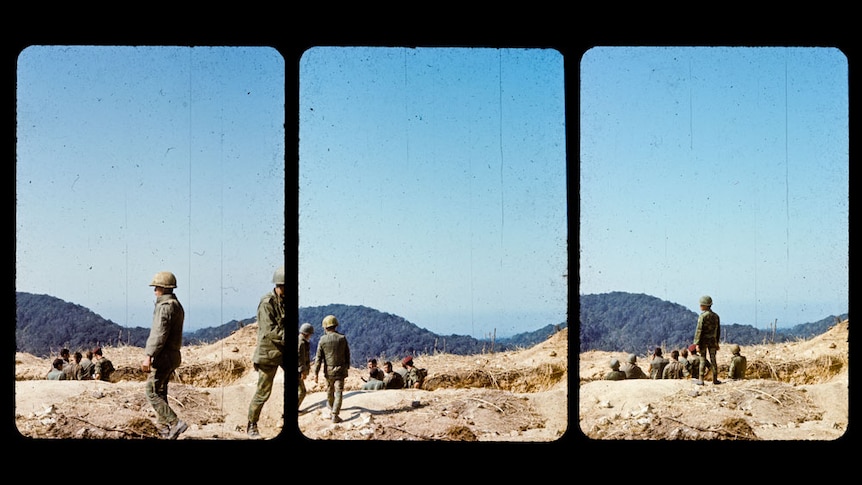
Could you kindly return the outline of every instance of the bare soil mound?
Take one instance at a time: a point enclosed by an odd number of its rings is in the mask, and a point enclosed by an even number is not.
[[[351,369],[346,385],[341,424],[332,424],[326,408],[325,379],[305,381],[309,391],[297,421],[300,432],[310,439],[331,440],[551,441],[566,433],[568,396],[567,387],[567,329],[535,346],[524,350],[467,356],[444,354],[414,356],[417,366],[429,369],[425,389],[361,391],[366,369]],[[155,426],[155,415],[144,394],[145,375],[139,368],[144,349],[126,346],[102,349],[117,369],[110,382],[90,381],[45,381],[51,360],[20,353],[16,354],[15,419],[19,434],[29,438],[51,439],[68,438],[136,440],[159,439]],[[179,440],[246,440],[247,409],[256,386],[257,376],[250,361],[256,344],[257,324],[250,324],[215,344],[184,347],[183,362],[169,385],[169,402],[179,416],[191,426]],[[284,374],[278,371],[272,396],[264,407],[259,424],[262,438],[274,438],[284,429]]]
[[[589,352],[580,354],[579,423],[581,432],[590,439],[657,440],[835,440],[843,435],[848,426],[849,394],[848,368],[849,348],[849,319],[837,324],[820,336],[802,341],[744,347],[741,352],[748,360],[746,380],[725,380],[730,358],[729,343],[723,344],[718,354],[719,378],[723,384],[699,386],[692,379],[604,381],[603,377],[608,371],[610,358],[625,359],[625,354],[609,352]]]
[[[415,366],[429,370],[423,389],[367,391],[361,390],[366,371],[353,368],[346,380],[341,415],[342,423],[332,424],[322,376],[316,386],[311,378],[305,382],[310,393],[302,404],[298,420],[300,432],[307,438],[318,440],[544,441],[554,441],[564,435],[568,426],[568,329],[564,329],[543,342],[523,350],[464,356],[445,354],[414,356]]]
[[[44,379],[52,359],[41,359],[25,353],[16,353],[15,417],[17,429],[25,437],[40,438],[158,439],[154,413],[144,394],[145,374],[139,369],[144,349],[131,346],[103,347],[105,357],[111,360],[116,369],[109,382],[93,381],[49,381]],[[183,362],[171,380],[168,399],[172,407],[190,427],[179,439],[246,439],[247,410],[258,380],[251,361],[256,343],[257,325],[251,323],[224,339],[213,344],[184,347],[182,354]],[[280,368],[276,375],[272,396],[263,409],[259,423],[261,435],[265,438],[277,437],[283,427],[284,377]]]

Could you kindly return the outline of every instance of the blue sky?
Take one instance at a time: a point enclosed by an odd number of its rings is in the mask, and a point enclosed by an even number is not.
[[[709,293],[723,323],[788,326],[817,320],[848,311],[849,251],[849,111],[847,58],[836,48],[727,47],[597,47],[584,52],[580,66],[580,164],[579,293],[590,294],[618,291],[647,294],[684,305],[699,313],[698,298]]]
[[[199,47],[29,46],[19,54],[17,66],[16,225],[15,290],[50,295],[85,307],[123,326],[151,326],[154,296],[149,284],[156,271],[174,271],[178,280],[177,294],[186,309],[186,331],[255,316],[259,298],[272,288],[272,272],[283,263],[285,207],[284,59],[276,50],[264,47]]]
[[[299,70],[299,306],[304,307],[337,303],[361,305],[397,315],[439,334],[507,336],[566,321],[568,257],[564,58],[554,49],[347,47],[315,47],[301,55]]]

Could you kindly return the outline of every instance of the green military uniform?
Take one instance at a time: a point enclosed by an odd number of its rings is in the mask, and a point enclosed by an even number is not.
[[[284,324],[285,310],[283,297],[279,296],[275,291],[271,291],[262,297],[258,305],[257,318],[258,325],[257,346],[252,359],[255,368],[259,373],[259,377],[256,391],[249,406],[248,415],[248,422],[255,425],[258,421],[263,405],[271,395],[275,375],[279,366],[284,366],[283,354],[284,342]]]
[[[669,363],[669,359],[665,358],[660,355],[656,355],[653,359],[650,364],[650,379],[662,379],[665,366]]]
[[[620,369],[625,373],[627,379],[645,379],[649,378],[640,367],[636,364],[637,358],[635,354],[629,354],[627,362],[622,364]]]
[[[604,380],[625,380],[626,376],[625,372],[620,370],[620,362],[616,359],[611,359],[610,364],[612,370],[604,376]]]
[[[52,368],[46,376],[46,379],[51,380],[67,380],[66,375],[62,369],[62,359],[56,359],[52,364]]]
[[[92,380],[94,373],[94,363],[88,358],[85,357],[80,361],[78,380]]]
[[[323,319],[323,325],[326,330],[325,334],[319,340],[316,353],[314,373],[316,380],[322,366],[324,370],[324,375],[327,380],[327,404],[331,411],[332,421],[341,422],[339,415],[342,404],[344,385],[344,381],[347,376],[350,365],[350,353],[348,341],[345,336],[334,329],[339,324],[335,316],[329,315]]]
[[[701,358],[698,383],[702,385],[702,380],[709,368],[712,371],[713,383],[720,384],[718,377],[718,368],[716,360],[716,355],[720,334],[720,320],[719,315],[711,311],[712,299],[706,296],[701,299],[701,305],[708,307],[699,316],[693,343],[699,346],[699,350]]]
[[[382,380],[374,378],[369,378],[369,380],[362,386],[361,390],[379,390],[386,389],[385,384]]]
[[[386,389],[402,389],[404,386],[404,380],[402,376],[399,372],[393,371],[388,373],[385,373],[383,381]]]
[[[740,349],[738,345],[734,345],[731,349],[733,356],[730,365],[728,375],[729,379],[744,379],[747,366],[747,360],[745,356],[740,355]]]
[[[145,354],[152,358],[151,366],[146,385],[146,396],[157,416],[157,423],[161,425],[172,426],[178,421],[178,417],[167,401],[169,380],[172,374],[181,364],[181,350],[183,339],[184,309],[174,293],[166,293],[157,297],[154,310],[152,326],[145,347]],[[100,362],[106,359],[102,359],[96,362],[96,372],[98,375]]]
[[[687,358],[683,356],[680,356],[678,360],[682,365],[683,367],[682,373],[684,379],[690,377],[690,367],[691,365]]]
[[[78,369],[79,365],[74,362],[67,362],[64,364],[63,371],[66,376],[66,380],[77,380]]]
[[[310,335],[314,332],[313,328],[310,324],[306,323],[301,326],[298,338],[298,409],[307,394],[307,390],[304,381],[310,370],[310,345],[308,339]]]
[[[47,374],[46,379],[51,380],[67,380],[65,375],[62,370],[53,369]]]
[[[418,371],[415,367],[410,367],[406,370],[404,378],[405,384],[405,388],[414,388],[415,385],[420,383],[420,377]]]
[[[699,379],[700,374],[701,356],[697,354],[696,348],[694,344],[691,344],[688,349],[690,353],[688,360],[689,365],[688,370],[691,378],[695,379]]]
[[[662,372],[662,379],[683,379],[683,367],[682,363],[677,360],[670,359],[668,363],[664,368]]]
[[[93,365],[94,371],[94,376],[99,375],[99,380],[106,381],[110,381],[111,374],[114,370],[114,367],[112,363],[108,358],[101,357],[96,359]]]

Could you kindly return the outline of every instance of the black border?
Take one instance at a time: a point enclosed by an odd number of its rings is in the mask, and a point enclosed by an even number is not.
[[[753,11],[753,4],[738,9],[731,5],[691,6],[662,9],[651,5],[559,9],[498,4],[480,11],[435,4],[388,8],[327,6],[323,8],[285,7],[280,10],[255,9],[254,5],[210,5],[193,11],[175,6],[126,6],[123,15],[112,10],[41,6],[41,11],[29,12],[21,5],[6,17],[4,64],[6,131],[11,171],[8,210],[13,211],[12,250],[8,252],[11,312],[14,306],[15,86],[17,54],[30,45],[258,45],[275,47],[285,59],[286,200],[298,204],[293,182],[298,179],[298,60],[307,48],[320,45],[527,47],[554,48],[563,53],[565,66],[569,213],[569,274],[577,261],[579,125],[579,59],[590,47],[619,45],[826,46],[840,48],[848,58],[850,74],[851,162],[854,152],[855,79],[854,17],[849,9],[807,7],[812,11],[788,12],[790,5],[774,11]],[[336,479],[358,478],[375,469],[374,453],[385,462],[390,451],[396,459],[415,452],[422,468],[380,472],[382,479],[448,480],[454,478],[509,476],[522,467],[526,477],[549,478],[562,470],[566,479],[608,470],[605,480],[619,480],[628,476],[664,481],[714,475],[753,478],[759,470],[742,470],[738,465],[754,466],[773,477],[807,468],[849,469],[853,432],[854,399],[851,384],[850,425],[842,439],[828,442],[629,442],[588,440],[578,431],[577,392],[569,382],[569,431],[562,439],[549,443],[333,442],[309,441],[285,424],[285,433],[278,439],[263,441],[183,441],[148,443],[20,439],[12,419],[5,423],[14,459],[11,467],[33,475],[45,471],[74,478],[122,479],[153,467],[152,463],[169,461],[156,479],[190,476],[313,476]],[[569,324],[577,312],[577,281],[569,279]],[[285,204],[286,228],[297,228],[295,205]],[[577,339],[571,337],[569,367],[577,369]],[[297,255],[286,234],[285,262],[295,263]],[[71,464],[79,452],[86,456],[79,464],[54,470],[50,462]],[[14,327],[9,323],[11,345],[10,355],[14,355]],[[7,400],[14,418],[14,387]],[[285,407],[295,399],[286,391]],[[666,467],[652,461],[665,459],[670,458]],[[28,467],[29,460],[48,469]],[[125,475],[107,475],[114,468]]]

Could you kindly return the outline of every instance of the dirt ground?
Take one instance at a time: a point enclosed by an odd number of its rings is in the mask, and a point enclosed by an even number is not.
[[[312,378],[306,382],[310,393],[302,403],[298,420],[300,432],[307,438],[318,440],[397,440],[410,441],[425,440],[458,441],[555,441],[566,433],[568,425],[568,330],[564,329],[547,340],[529,349],[469,356],[447,355],[420,356],[414,359],[416,366],[427,368],[429,372],[423,389],[363,391],[361,377],[367,377],[363,371],[352,372],[348,377],[340,417],[345,421],[337,424],[331,423],[323,381],[314,387]]]
[[[567,329],[530,349],[470,356],[440,355],[414,357],[417,366],[430,370],[423,390],[360,391],[367,370],[352,368],[346,382],[341,424],[332,424],[325,406],[325,379],[315,385],[312,377],[305,381],[310,394],[305,399],[294,431],[311,440],[554,441],[565,433],[568,425],[567,357]],[[155,425],[155,415],[142,390],[146,376],[139,369],[143,348],[125,347],[103,348],[116,369],[112,382],[44,380],[52,359],[42,359],[23,353],[16,354],[15,423],[20,435],[41,440],[63,438],[127,440],[159,440]],[[191,426],[178,440],[246,440],[246,413],[258,379],[250,360],[255,346],[257,325],[252,323],[214,344],[183,348],[183,363],[169,386],[169,402],[180,417]],[[279,369],[272,396],[263,409],[259,425],[263,439],[276,438],[284,427],[284,375]]]
[[[103,347],[105,357],[112,361],[116,369],[111,382],[93,381],[49,381],[44,379],[46,365],[50,365],[51,359],[41,359],[22,353],[16,354],[15,418],[17,429],[22,436],[35,438],[158,439],[154,413],[144,394],[145,375],[139,368],[143,353],[142,347]],[[250,360],[256,343],[257,324],[244,327],[222,341],[208,345],[184,347],[182,357],[184,362],[169,385],[169,402],[177,414],[191,426],[179,439],[246,439],[247,408],[256,387],[257,375]],[[261,436],[271,438],[279,434],[283,426],[284,380],[283,371],[276,374],[272,396],[263,408],[259,424]]]
[[[847,429],[849,414],[849,320],[844,320],[814,339],[788,343],[742,347],[742,353],[748,359],[747,379],[734,381],[725,379],[730,359],[730,343],[723,344],[717,356],[721,384],[713,385],[708,377],[704,386],[696,385],[694,379],[606,381],[602,378],[608,371],[611,357],[624,362],[627,354],[610,352],[588,352],[580,355],[579,416],[579,428],[587,438],[604,440],[834,440],[841,438]],[[638,356],[638,363],[645,372],[648,368],[647,356]]]
[[[730,358],[729,342],[718,353],[720,385],[696,386],[692,380],[658,380],[604,381],[610,358],[625,359],[624,353],[588,352],[579,355],[578,427],[569,427],[568,362],[568,332],[567,328],[531,349],[466,356],[444,354],[415,356],[416,365],[429,370],[424,389],[361,391],[366,369],[351,369],[346,385],[340,423],[332,424],[326,406],[325,381],[305,380],[309,393],[302,404],[296,424],[284,427],[284,375],[278,372],[272,397],[264,407],[259,429],[264,438],[274,438],[284,430],[313,441],[369,441],[554,442],[563,436],[599,440],[743,440],[772,441],[805,440],[831,441],[842,438],[849,425],[849,321],[841,322],[816,339],[742,347],[749,364],[746,379],[732,382],[725,378]],[[16,354],[15,423],[21,436],[43,440],[62,438],[133,440],[156,440],[155,416],[143,393],[145,375],[138,369],[143,350],[134,346],[104,349],[117,369],[113,382],[44,380],[51,361],[20,353]],[[190,427],[178,440],[245,441],[246,412],[258,377],[251,364],[257,328],[254,323],[213,344],[183,348],[183,363],[169,389],[169,402]],[[639,356],[639,364],[646,370],[646,356]]]

